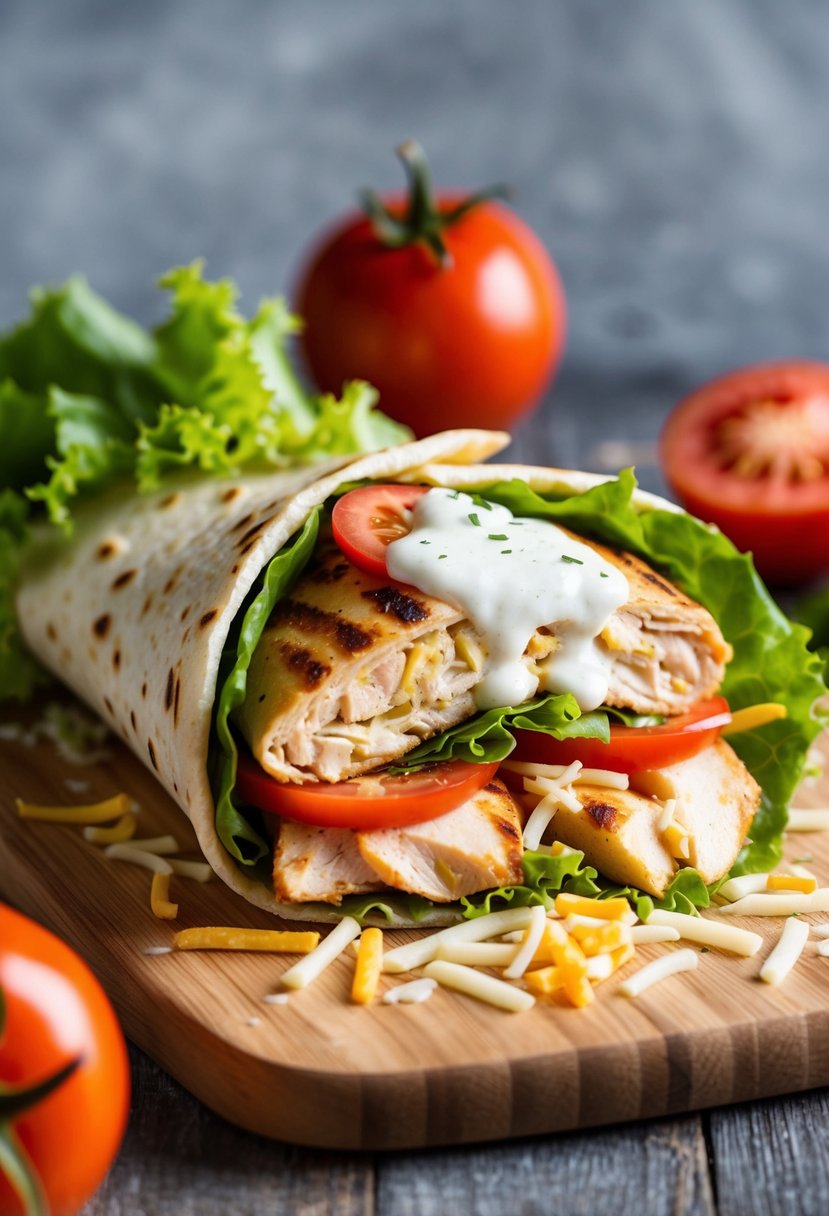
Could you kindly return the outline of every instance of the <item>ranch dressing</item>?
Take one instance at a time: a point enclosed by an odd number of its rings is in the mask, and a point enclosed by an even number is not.
[[[385,552],[389,576],[457,607],[483,634],[487,655],[484,675],[473,691],[479,709],[519,705],[540,691],[573,694],[583,712],[595,708],[605,700],[609,679],[609,659],[595,641],[614,611],[629,599],[626,577],[589,547],[547,521],[515,517],[507,508],[497,504],[481,507],[467,494],[435,487],[418,499],[411,513],[411,532],[390,544]],[[541,626],[554,627],[559,646],[540,666],[540,678],[529,670],[522,657],[534,633]]]

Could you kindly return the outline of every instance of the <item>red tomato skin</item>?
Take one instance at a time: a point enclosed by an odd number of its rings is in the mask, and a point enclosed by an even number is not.
[[[660,455],[664,473],[673,493],[692,514],[719,527],[741,551],[752,553],[759,573],[772,585],[793,586],[812,580],[829,569],[829,476],[800,484],[739,476],[716,460],[711,437],[716,426],[748,400],[779,397],[797,399],[816,393],[829,399],[829,365],[804,361],[763,364],[741,369],[718,378],[683,399],[669,415],[660,438]]]
[[[715,696],[699,703],[690,711],[655,727],[628,727],[611,724],[609,744],[590,738],[571,738],[559,740],[534,731],[516,731],[516,748],[509,758],[530,763],[570,764],[578,759],[587,768],[601,768],[629,774],[641,771],[666,767],[692,757],[714,742],[731,716],[725,698]]]
[[[0,1080],[13,1085],[29,1085],[46,1078],[77,1056],[82,1056],[82,1064],[63,1085],[13,1123],[14,1127],[41,1180],[50,1204],[51,1216],[73,1216],[99,1186],[116,1155],[126,1127],[129,1108],[130,1078],[126,1045],[113,1009],[94,975],[69,946],[36,923],[0,903],[0,982],[6,1001],[6,1024],[0,1043]],[[0,1175],[0,1216],[18,1216],[22,1209],[6,1181]]]
[[[346,217],[322,241],[312,256],[298,286],[297,307],[305,322],[303,349],[312,375],[322,390],[339,393],[346,379],[366,379],[380,391],[380,408],[422,436],[453,426],[505,427],[538,403],[558,366],[565,338],[566,312],[563,288],[556,267],[532,230],[510,210],[495,203],[482,203],[444,231],[453,265],[443,268],[421,243],[392,250],[379,243],[367,218],[358,213]],[[440,210],[450,210],[462,197],[441,195]]]
[[[410,528],[403,518],[403,510],[412,508],[419,497],[428,492],[428,487],[393,484],[380,484],[360,487],[345,494],[335,503],[332,513],[332,530],[335,541],[345,556],[357,567],[379,578],[388,579],[385,550],[390,540],[406,534]]]
[[[493,778],[498,768],[498,763],[472,764],[457,760],[434,765],[434,774],[425,769],[408,777],[389,779],[391,785],[398,781],[410,785],[408,792],[365,797],[355,796],[353,792],[360,781],[383,780],[383,775],[367,774],[350,782],[294,784],[276,782],[247,753],[240,753],[237,774],[237,788],[242,799],[266,812],[315,826],[367,830],[406,826],[429,821],[458,807]],[[452,783],[440,786],[440,776],[434,782],[435,792],[429,790],[430,779],[440,771]]]

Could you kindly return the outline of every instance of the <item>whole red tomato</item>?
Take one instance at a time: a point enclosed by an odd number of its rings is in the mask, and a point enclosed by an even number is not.
[[[558,273],[540,240],[511,210],[491,200],[491,191],[465,198],[452,193],[433,196],[423,151],[411,140],[398,150],[409,177],[410,197],[385,204],[373,193],[363,195],[367,214],[351,213],[329,232],[310,259],[299,283],[297,306],[305,321],[303,348],[311,372],[321,389],[339,394],[346,379],[366,379],[380,391],[380,408],[421,435],[455,426],[505,427],[538,402],[557,367],[565,336],[565,300]]]
[[[718,526],[742,550],[752,552],[759,572],[771,583],[783,585],[799,584],[829,570],[829,365],[811,362],[779,362],[745,368],[720,377],[686,397],[669,416],[661,435],[661,457],[666,479],[687,510]]]
[[[47,1211],[53,1216],[69,1216],[77,1211],[100,1184],[117,1152],[126,1124],[129,1101],[129,1069],[124,1039],[108,999],[89,969],[67,945],[33,922],[0,903],[0,985],[6,1020],[0,1017],[0,1216]],[[8,1114],[21,1104],[21,1097],[45,1082],[49,1094],[9,1120]]]

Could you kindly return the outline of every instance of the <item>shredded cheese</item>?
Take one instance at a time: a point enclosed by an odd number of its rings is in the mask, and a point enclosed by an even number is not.
[[[673,821],[676,809],[677,802],[677,798],[668,798],[664,804],[663,810],[657,823],[657,832],[660,834],[664,833],[669,826]]]
[[[69,807],[29,803],[19,798],[15,800],[19,818],[62,824],[96,824],[105,823],[121,817],[131,811],[132,801],[126,793],[120,793],[112,797],[97,803]]]
[[[662,833],[663,840],[670,854],[677,859],[686,860],[690,859],[690,834],[687,829],[673,818]]]
[[[722,906],[719,910],[720,914],[759,916],[789,916],[794,913],[829,912],[829,888],[822,887],[809,894],[794,893],[758,894],[749,895],[734,903]]]
[[[543,835],[559,808],[559,799],[557,794],[549,794],[543,798],[538,803],[530,815],[523,829],[523,846],[526,851],[537,851]]]
[[[527,989],[537,995],[550,995],[562,989],[564,985],[561,969],[554,964],[541,969],[530,971],[525,975],[524,980]]]
[[[767,891],[796,891],[811,895],[817,888],[817,879],[813,876],[802,876],[791,874],[769,874],[767,881]]]
[[[438,950],[446,943],[484,941],[517,929],[525,929],[530,922],[530,908],[523,907],[500,911],[454,925],[389,951],[384,956],[384,973],[401,973],[424,965],[435,959]]]
[[[643,924],[630,927],[631,942],[636,945],[680,940],[680,934],[675,928],[653,924]]]
[[[352,940],[360,934],[361,930],[359,923],[352,917],[346,916],[335,927],[306,957],[282,974],[281,983],[285,988],[302,989],[312,982],[342,953]]]
[[[785,923],[777,943],[760,970],[760,979],[771,985],[779,985],[795,965],[803,950],[809,935],[809,927],[807,923],[790,918]]]
[[[382,999],[384,1004],[412,1004],[421,1003],[429,998],[437,986],[437,981],[425,977],[400,984],[385,993]]]
[[[524,778],[523,783],[525,792],[542,796],[553,795],[560,807],[574,813],[582,811],[582,804],[569,787],[582,767],[580,761],[574,761],[557,780],[546,778]]]
[[[153,915],[160,919],[175,919],[178,915],[178,904],[170,901],[169,897],[171,874],[155,872],[152,877],[150,902]]]
[[[175,874],[203,883],[210,881],[213,876],[213,871],[207,862],[191,861],[170,857],[169,862]]]
[[[599,983],[609,978],[615,971],[614,961],[611,954],[599,954],[587,958],[586,963],[586,970],[587,976],[591,983]]]
[[[656,909],[652,912],[647,921],[648,925],[674,928],[683,939],[725,950],[741,955],[750,957],[758,951],[763,943],[763,938],[758,934],[729,925],[725,925],[700,916],[694,916]]]
[[[220,926],[205,926],[182,930],[176,934],[173,943],[176,950],[224,950],[281,953],[309,954],[317,946],[320,936],[317,931],[287,931],[254,929]]]
[[[627,900],[623,898],[612,898],[600,900],[595,898],[565,893],[559,893],[555,898],[555,909],[558,914],[564,917],[573,914],[604,920],[617,920],[626,918],[632,911]]]
[[[504,942],[448,942],[438,948],[436,959],[467,965],[487,967],[506,967],[515,959],[517,950],[515,945]],[[524,934],[519,934],[518,939],[523,940]]]
[[[535,997],[529,992],[516,987],[502,980],[481,973],[469,967],[444,961],[432,961],[425,967],[425,976],[436,981],[440,985],[463,993],[479,1000],[510,1012],[523,1012],[535,1005]]]
[[[136,830],[136,815],[129,810],[112,827],[86,826],[82,829],[84,838],[87,842],[97,845],[105,845],[114,843],[125,842],[133,838]]]
[[[732,712],[731,721],[721,728],[721,735],[726,736],[736,733],[755,729],[775,720],[786,718],[788,712],[785,705],[778,703],[762,703]]]
[[[811,926],[811,930],[815,937],[822,939],[829,938],[829,922],[827,923],[823,923]]]
[[[616,772],[609,770],[581,767],[573,779],[573,784],[590,784],[626,790],[629,786],[629,779],[627,774]],[[534,778],[545,778],[558,782],[571,766],[563,766],[531,763],[507,760],[502,763],[501,767],[525,777]]]
[[[646,965],[619,985],[617,991],[626,996],[633,998],[638,996],[648,988],[668,977],[683,971],[696,969],[700,963],[696,952],[686,948],[663,956]]]
[[[367,928],[360,934],[359,947],[355,968],[351,997],[354,1003],[365,1005],[370,1004],[376,994],[382,969],[383,943],[383,932],[378,928]]]
[[[112,860],[119,860],[143,867],[156,873],[167,874],[172,874],[172,867],[166,859],[154,853],[144,851],[131,844],[125,844],[115,843],[104,848],[103,855]]]
[[[786,830],[792,832],[811,832],[829,829],[829,808],[789,808]]]
[[[543,904],[530,908],[530,922],[526,930],[524,939],[504,972],[504,978],[510,980],[520,979],[531,963],[544,935],[547,922],[546,911]]]
[[[817,943],[816,950],[818,955],[825,957],[829,957],[829,940],[824,939]]]
[[[766,890],[768,875],[764,873],[753,874],[751,873],[727,880],[718,890],[717,895],[731,902],[738,900],[750,894],[758,893]]]
[[[579,944],[586,957],[608,953],[632,942],[630,927],[619,921],[609,921],[607,922],[594,922],[593,927],[577,924],[572,927],[568,928],[572,936]]]
[[[138,838],[133,840],[133,846],[145,852],[161,855],[173,854],[179,851],[179,844],[173,836],[169,834],[151,838]]]
[[[547,932],[554,963],[560,969],[565,993],[573,1005],[581,1007],[591,1002],[594,996],[588,977],[586,958],[578,943],[572,939],[560,923],[548,920]]]

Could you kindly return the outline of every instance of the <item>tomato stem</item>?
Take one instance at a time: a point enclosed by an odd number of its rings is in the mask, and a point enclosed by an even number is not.
[[[405,211],[401,216],[386,205],[374,190],[362,190],[359,201],[371,221],[376,239],[386,247],[395,249],[418,243],[424,244],[431,252],[441,268],[448,269],[452,264],[452,258],[444,237],[445,231],[479,205],[494,198],[507,199],[510,195],[509,187],[499,184],[473,193],[449,210],[441,210],[433,190],[428,162],[422,147],[417,141],[410,139],[401,144],[396,151],[403,164],[408,181],[408,193]]]
[[[49,1216],[48,1208],[41,1183],[29,1159],[10,1124],[0,1121],[0,1173],[8,1182],[21,1202],[25,1216]]]
[[[56,1072],[42,1081],[31,1086],[17,1088],[4,1085],[0,1090],[0,1124],[17,1118],[29,1109],[42,1101],[58,1088],[74,1073],[81,1063],[81,1057],[76,1057]]]

